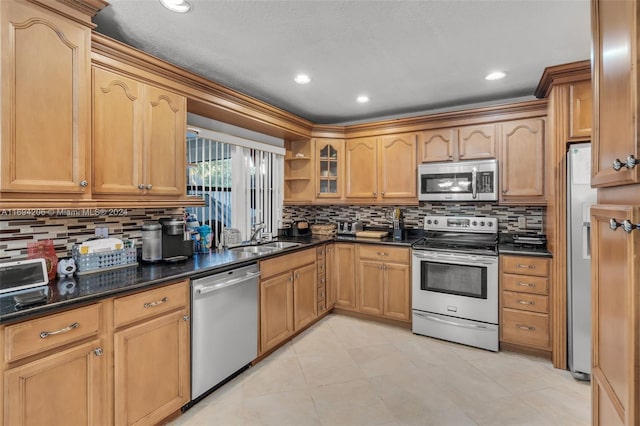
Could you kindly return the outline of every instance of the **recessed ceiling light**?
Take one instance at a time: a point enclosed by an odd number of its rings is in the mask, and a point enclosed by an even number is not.
[[[310,77],[306,74],[299,74],[295,76],[294,81],[299,84],[307,84],[311,81]]]
[[[190,12],[192,5],[186,0],[159,0],[162,5],[166,8],[174,12],[183,13]]]
[[[356,100],[358,103],[366,103],[370,100],[368,96],[364,95],[361,95],[357,97]]]
[[[500,71],[494,71],[496,72],[492,72],[485,76],[485,79],[490,81],[494,80],[498,80],[503,78],[507,76],[506,72]]]

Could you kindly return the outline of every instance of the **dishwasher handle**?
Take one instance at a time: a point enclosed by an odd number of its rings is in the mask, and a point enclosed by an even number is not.
[[[195,287],[194,290],[197,294],[201,295],[205,294],[225,288],[231,286],[239,284],[259,277],[262,273],[258,272],[256,273],[249,273],[241,277],[209,286],[205,285]]]

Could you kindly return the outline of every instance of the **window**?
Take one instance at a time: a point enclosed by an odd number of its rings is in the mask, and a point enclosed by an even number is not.
[[[223,227],[235,228],[240,231],[244,239],[249,239],[254,224],[262,223],[266,226],[263,232],[277,233],[278,224],[281,218],[282,204],[283,160],[284,149],[269,145],[199,128],[197,134],[190,132],[187,137],[188,185],[188,194],[202,196],[206,203],[205,207],[187,208],[188,213],[195,214],[201,224],[208,224],[211,228],[218,244]]]

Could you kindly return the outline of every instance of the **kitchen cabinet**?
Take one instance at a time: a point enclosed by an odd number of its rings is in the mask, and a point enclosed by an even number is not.
[[[410,321],[411,317],[410,282],[410,249],[380,245],[360,244],[358,248],[358,263],[359,267],[357,281],[359,292],[359,311],[362,313],[380,316],[402,321]]]
[[[302,329],[314,320],[318,314],[316,255],[316,248],[311,248],[302,251],[265,260],[260,262],[261,279],[260,288],[260,353],[263,354],[288,339],[295,332]]]
[[[333,281],[335,289],[335,307],[355,311],[357,310],[356,269],[355,265],[356,255],[355,244],[351,243],[335,243],[334,248]]]
[[[333,308],[334,300],[332,285],[331,275],[333,268],[333,244],[327,244],[317,247],[317,262],[316,266],[317,272],[317,293],[318,315],[330,310]]]
[[[306,138],[302,140],[285,140],[285,147],[284,170],[284,203],[289,204],[303,203],[307,204],[311,203],[315,197],[314,188],[315,176],[314,171],[312,142]]]
[[[93,96],[93,193],[98,197],[113,195],[141,197],[160,196],[186,197],[185,168],[186,98],[163,89],[124,76],[117,73],[94,67],[93,72],[94,91]]]
[[[569,85],[569,98],[570,102],[569,109],[569,141],[591,141],[592,119],[593,105],[591,83],[589,80],[575,83]]]
[[[4,425],[30,425],[37,426],[50,423],[52,419],[64,419],[67,424],[90,424],[97,425],[106,423],[106,361],[104,341],[101,336],[104,331],[101,303],[7,326],[3,330],[5,344],[4,359]]]
[[[19,197],[36,200],[46,198],[63,198],[77,201],[89,197],[90,116],[91,112],[90,97],[90,49],[91,27],[90,16],[72,20],[62,14],[80,15],[59,1],[46,8],[30,2],[11,0],[3,0],[0,4],[0,44],[2,71],[1,83],[0,192],[3,198]]]
[[[336,300],[336,289],[335,266],[337,260],[335,254],[335,243],[331,243],[325,246],[326,259],[325,260],[326,270],[325,277],[326,297],[325,310],[331,310],[335,306]]]
[[[345,168],[345,200],[397,203],[402,202],[415,202],[417,197],[417,183],[416,172],[417,168],[416,153],[416,134],[401,134],[377,138],[373,137],[349,139],[346,143]]]
[[[189,314],[190,286],[188,280],[171,285],[116,299],[114,303],[114,363],[113,370],[115,391],[115,423],[119,425],[154,425],[178,410],[190,400],[190,337]]]
[[[638,51],[638,3],[634,1],[615,2],[592,0],[593,35],[593,93],[594,97],[592,155],[592,186],[603,187],[640,183],[640,167],[636,165],[640,152],[640,141],[637,131],[640,121],[638,114],[638,70],[636,62]]]
[[[344,160],[345,144],[343,139],[325,139],[319,138],[314,140],[315,150],[316,176],[315,174],[316,190],[316,199],[321,200],[338,200],[342,198],[343,185],[342,181],[344,174]]]
[[[537,119],[518,120],[500,123],[500,177],[501,187],[499,204],[533,205],[546,204],[544,182],[545,184],[545,163],[544,159],[545,151],[545,123],[543,118]]]
[[[636,425],[640,421],[639,390],[640,361],[638,328],[640,323],[640,271],[637,260],[640,250],[640,230],[625,231],[624,224],[640,224],[640,207],[627,205],[596,205],[591,208],[592,293],[592,399],[594,424],[608,425],[613,424]]]
[[[472,125],[455,128],[440,129],[424,131],[420,135],[420,141],[421,163],[494,158],[496,157],[495,140],[495,136],[496,128],[495,124],[486,124],[484,125]]]
[[[538,257],[502,255],[500,259],[500,318],[500,344],[516,345],[516,349],[522,347],[536,350],[541,354],[548,355],[551,348],[549,312],[549,287],[550,259]]]

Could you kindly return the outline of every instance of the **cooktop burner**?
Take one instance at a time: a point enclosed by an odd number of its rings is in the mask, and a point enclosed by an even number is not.
[[[478,217],[471,217],[425,216],[424,221],[425,237],[413,244],[412,248],[418,250],[425,250],[455,252],[491,255],[497,255],[498,239],[498,224],[496,218]]]

